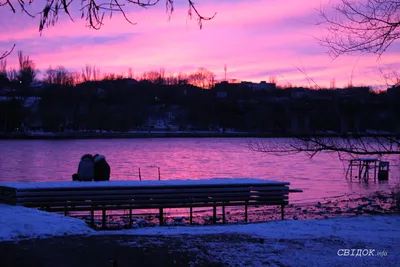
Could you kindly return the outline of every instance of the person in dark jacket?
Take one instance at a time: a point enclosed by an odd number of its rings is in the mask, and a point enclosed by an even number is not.
[[[100,155],[96,154],[93,159],[94,165],[94,181],[109,181],[110,177],[110,167],[108,163],[107,163],[104,155]]]
[[[78,170],[77,173],[72,176],[73,181],[93,181],[94,175],[94,169],[93,156],[90,154],[86,154],[82,156],[78,166]]]

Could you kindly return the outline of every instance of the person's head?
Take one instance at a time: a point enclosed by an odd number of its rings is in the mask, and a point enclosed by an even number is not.
[[[91,154],[86,154],[81,157],[82,160],[88,158],[86,159],[91,159],[92,161],[93,157]]]
[[[94,162],[97,162],[101,160],[105,160],[105,156],[103,155],[99,155],[97,154],[93,159]]]

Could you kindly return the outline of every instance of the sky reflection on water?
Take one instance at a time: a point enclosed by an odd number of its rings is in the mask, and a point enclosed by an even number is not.
[[[158,180],[158,167],[160,167],[161,179],[197,179],[219,177],[230,178],[249,177],[290,182],[293,188],[304,189],[304,194],[291,194],[291,200],[302,202],[353,193],[361,194],[387,188],[399,182],[400,174],[400,157],[396,155],[389,158],[391,169],[388,183],[379,183],[360,184],[356,182],[349,185],[345,178],[345,172],[346,164],[337,159],[336,155],[326,153],[317,155],[312,159],[302,154],[287,156],[279,156],[254,152],[249,149],[245,138],[158,138],[154,139],[119,139],[59,140],[0,140],[0,181],[6,182],[17,181],[61,181],[70,180],[72,175],[76,170],[81,156],[86,153],[97,153],[104,154],[111,167],[111,180],[139,180],[138,170],[140,166],[142,180]],[[286,139],[276,139],[276,142],[286,142]]]

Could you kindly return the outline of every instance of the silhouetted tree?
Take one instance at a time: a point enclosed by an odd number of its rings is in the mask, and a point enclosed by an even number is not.
[[[104,1],[100,0],[83,0],[79,1],[75,0],[47,0],[49,1],[44,1],[40,12],[39,31],[42,32],[45,26],[49,26],[53,25],[57,22],[59,15],[66,14],[73,22],[73,14],[74,10],[79,10],[81,13],[81,18],[86,20],[88,27],[98,30],[104,23],[104,18],[107,14],[111,17],[114,13],[118,13],[122,14],[126,21],[131,24],[135,24],[127,17],[126,10],[131,6],[138,6],[144,8],[155,6],[161,2],[160,0],[127,0],[123,1],[113,0]],[[14,14],[19,10],[30,17],[35,18],[35,16],[30,10],[34,4],[36,4],[40,1],[36,0],[25,1],[23,0],[4,0],[0,3],[0,7],[9,7]],[[212,19],[215,15],[209,17],[205,17],[200,14],[192,0],[186,0],[189,6],[188,15],[190,18],[194,17],[198,22],[199,27],[201,28],[203,21]],[[174,0],[165,0],[167,13],[170,17],[174,10]]]
[[[14,68],[12,67],[11,66],[7,72],[7,76],[10,81],[17,81],[18,77],[18,71]]]
[[[390,66],[386,66],[386,67],[379,68],[381,75],[385,82],[387,86],[394,86],[392,87],[400,86],[400,72],[394,69]]]
[[[370,0],[366,1],[356,0],[340,0],[340,2],[328,8],[324,8],[320,10],[322,19],[319,23],[327,26],[328,34],[319,40],[320,44],[328,47],[331,56],[335,58],[343,54],[350,54],[358,52],[367,53],[374,53],[380,56],[396,41],[400,38],[400,1],[388,0]],[[320,152],[335,152],[341,157],[349,156],[354,157],[362,155],[377,155],[400,154],[400,140],[396,137],[379,134],[372,136],[342,136],[338,134],[336,137],[321,137],[314,135],[306,137],[297,137],[286,143],[276,142],[273,140],[249,140],[249,148],[255,151],[268,153],[285,154],[306,153],[311,157]],[[394,120],[395,125],[399,123],[399,118],[397,114]]]
[[[9,80],[7,74],[7,63],[5,59],[0,59],[0,87],[3,86],[5,86],[9,84]]]
[[[161,71],[152,71],[144,72],[140,80],[144,81],[148,81],[154,84],[158,84],[160,85],[165,84],[165,71],[162,67],[160,70]]]
[[[188,80],[189,84],[190,84],[200,87],[204,89],[210,89],[214,86],[215,80],[215,74],[205,68],[200,68],[195,72],[193,73],[188,76]]]
[[[16,98],[12,98],[10,101],[6,102],[5,107],[5,111],[3,115],[4,115],[4,126],[2,127],[4,132],[11,132],[15,131],[21,126],[21,122],[23,118],[23,113],[21,104]]]
[[[98,68],[94,65],[93,66],[88,64],[86,64],[85,68],[82,69],[82,74],[81,76],[83,80],[83,82],[94,81],[96,81],[100,79],[100,69]]]
[[[51,84],[66,85],[73,85],[74,83],[72,74],[65,68],[63,66],[59,66],[55,68],[50,67],[45,71],[44,77],[44,81]]]
[[[319,40],[321,44],[328,47],[332,56],[337,57],[343,54],[358,52],[373,53],[380,55],[385,52],[387,48],[400,38],[400,1],[396,0],[369,0],[365,1],[359,0],[342,0],[337,4],[320,9],[320,13],[323,20],[318,23],[326,25],[328,34]]]
[[[104,75],[103,73],[103,80],[112,81],[119,80],[117,79],[122,79],[124,78],[122,74],[109,73],[105,73]]]
[[[25,85],[28,85],[34,81],[36,77],[37,69],[36,71],[34,61],[30,60],[29,56],[25,56],[22,51],[18,51],[19,72],[17,77],[20,82]]]
[[[128,73],[127,77],[131,79],[135,78],[134,77],[133,71],[132,68],[128,68]]]

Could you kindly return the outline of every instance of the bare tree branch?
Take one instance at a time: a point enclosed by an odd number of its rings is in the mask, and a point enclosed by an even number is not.
[[[9,51],[5,51],[4,53],[0,55],[0,60],[4,59],[5,58],[10,55],[13,51],[15,47],[15,43]]]
[[[192,0],[188,0],[189,6],[189,10],[188,12],[189,18],[193,18],[193,15],[197,19],[200,30],[202,27],[202,22],[204,21],[213,19],[215,17],[216,13],[215,13],[210,17],[205,17],[201,15],[195,6],[194,2]],[[193,12],[194,10],[194,15],[193,14],[192,10]]]
[[[265,153],[271,153],[277,155],[291,155],[299,153],[305,153],[311,158],[317,154],[323,152],[336,152],[340,158],[360,156],[373,155],[380,157],[386,155],[400,154],[400,140],[390,136],[378,136],[352,137],[325,137],[311,136],[309,137],[297,137],[292,139],[288,139],[283,145],[282,142],[277,142],[273,139],[261,139],[247,140],[248,147],[253,151]]]
[[[103,26],[103,20],[105,15],[109,15],[111,17],[116,12],[121,14],[128,23],[135,24],[128,17],[126,13],[127,6],[137,6],[143,8],[147,8],[152,7],[158,4],[161,0],[83,0],[79,1],[75,0],[48,0],[44,2],[44,6],[38,14],[40,16],[39,27],[39,31],[41,34],[45,27],[53,26],[57,21],[60,14],[66,14],[73,22],[73,19],[70,11],[72,3],[80,3],[81,19],[86,19],[88,27],[93,29],[98,30]],[[37,0],[16,0],[18,1],[5,0],[5,2],[0,2],[0,7],[7,6],[11,8],[11,12],[16,13],[18,9],[32,18],[36,17],[27,10],[35,1],[40,2]],[[188,16],[197,20],[201,30],[203,21],[211,20],[215,17],[216,13],[210,17],[203,16],[196,8],[194,1],[190,0],[186,0],[189,6],[188,11]],[[174,10],[174,0],[165,0],[167,13],[170,17]]]
[[[308,75],[304,68],[305,67],[301,68],[300,68],[296,66],[294,66],[297,70],[301,72],[306,78],[309,84],[310,88],[312,87],[311,83],[313,83],[316,88],[321,89],[321,87],[317,84],[313,78]]]
[[[384,81],[387,86],[400,86],[400,73],[396,70],[394,69],[390,66],[386,66],[385,69],[381,67],[380,66],[379,71]]]
[[[368,53],[374,53],[380,56],[386,51],[388,47],[400,38],[400,0],[340,0],[338,5],[334,5],[329,9],[323,7],[319,10],[322,18],[317,24],[326,25],[328,34],[318,40],[321,45],[328,47],[331,55],[334,59],[343,54],[349,54],[357,52]],[[364,134],[356,136],[341,136],[321,137],[317,135],[310,135],[306,137],[298,137],[290,139],[283,143],[270,138],[266,139],[260,139],[248,140],[248,147],[253,151],[278,155],[290,155],[300,153],[305,153],[311,158],[322,152],[335,152],[340,160],[349,157],[372,155],[380,157],[386,155],[400,154],[400,140],[398,136],[382,134],[378,135],[370,135]],[[381,69],[382,75],[393,84],[398,85],[399,79],[396,71],[392,71],[385,75]],[[305,75],[309,83],[316,84],[312,78],[308,76],[304,69],[296,68]]]
[[[321,25],[326,25],[327,34],[323,37],[318,39],[320,44],[329,48],[329,54],[334,58],[343,54],[347,54],[356,52],[369,53],[374,53],[380,56],[396,41],[400,38],[400,1],[396,0],[341,0],[339,4],[334,5],[327,7],[322,7],[319,11],[322,19],[317,23]]]

